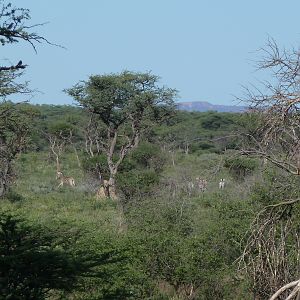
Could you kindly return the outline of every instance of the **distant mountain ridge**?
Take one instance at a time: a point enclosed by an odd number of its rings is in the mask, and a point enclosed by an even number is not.
[[[223,105],[215,105],[205,101],[193,101],[191,102],[180,102],[176,103],[177,107],[179,110],[190,111],[204,112],[208,111],[227,112],[234,112],[239,113],[243,112],[247,110],[247,106]]]

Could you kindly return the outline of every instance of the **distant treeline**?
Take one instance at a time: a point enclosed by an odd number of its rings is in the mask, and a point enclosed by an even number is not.
[[[157,126],[144,137],[149,141],[171,151],[180,150],[186,153],[200,153],[212,152],[219,153],[227,149],[235,149],[238,141],[232,137],[232,132],[236,131],[240,127],[242,116],[240,113],[221,113],[213,111],[203,112],[196,112],[176,111],[176,115],[172,118]],[[45,134],[60,130],[67,131],[71,129],[75,143],[80,143],[84,141],[84,131],[88,122],[88,116],[82,108],[78,106],[64,105],[53,105],[44,104],[40,105],[30,105],[37,113],[37,117],[34,121],[35,125],[31,135],[31,145],[30,150],[40,151],[48,149],[48,143]]]

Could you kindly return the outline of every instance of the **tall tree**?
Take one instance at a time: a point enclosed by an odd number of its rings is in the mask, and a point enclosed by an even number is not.
[[[31,113],[27,110],[16,106],[11,103],[6,103],[7,97],[13,94],[17,94],[30,93],[27,83],[19,83],[15,81],[22,75],[22,71],[28,66],[20,60],[10,66],[0,66],[0,197],[2,197],[8,189],[12,176],[12,166],[15,158],[24,148],[27,138],[28,131],[30,126],[26,121],[31,121],[27,118]],[[13,7],[11,3],[0,0],[0,42],[2,46],[9,44],[14,44],[22,41],[28,43],[36,50],[35,44],[43,42],[51,43],[43,37],[31,31],[38,25],[26,25],[30,18],[30,13],[28,9]]]
[[[20,104],[16,105],[10,102],[0,104],[0,197],[4,195],[8,190],[10,185],[13,181],[14,178],[13,163],[16,158],[25,148],[28,141],[31,128],[32,120],[36,115],[37,113],[33,107],[27,104]]]
[[[90,115],[89,129],[90,137],[94,137],[94,142],[97,147],[97,152],[105,153],[107,160],[107,165],[110,173],[108,181],[109,189],[109,195],[112,199],[116,197],[116,176],[119,167],[128,153],[137,146],[141,138],[142,133],[152,127],[156,123],[164,119],[172,114],[174,107],[174,98],[177,92],[173,89],[158,86],[158,82],[159,78],[151,73],[138,73],[126,71],[118,74],[101,75],[91,76],[88,81],[80,83],[65,91],[70,95],[83,107],[87,110]]]

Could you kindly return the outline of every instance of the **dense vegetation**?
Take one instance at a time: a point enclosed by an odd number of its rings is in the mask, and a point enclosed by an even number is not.
[[[86,154],[84,126],[88,117],[81,108],[70,106],[30,105],[36,116],[27,149],[21,153],[14,167],[16,181],[1,202],[1,237],[2,241],[1,282],[1,293],[7,295],[9,299],[36,299],[65,297],[69,299],[227,299],[235,297],[251,299],[250,281],[238,274],[236,261],[241,254],[244,245],[243,240],[256,211],[265,203],[259,203],[263,187],[272,184],[271,171],[274,177],[277,171],[263,166],[259,160],[235,156],[238,140],[229,136],[239,128],[242,115],[216,112],[198,113],[177,112],[174,117],[155,127],[143,137],[143,141],[124,161],[117,178],[119,200],[96,199],[96,190],[101,186],[94,169],[94,159],[98,162],[105,177],[106,161],[102,155],[91,158]],[[58,143],[63,141],[59,158],[62,171],[75,178],[76,185],[73,189],[67,186],[57,189],[56,172],[56,159],[50,149],[49,135],[56,136]],[[207,190],[202,193],[196,189],[188,192],[188,183],[197,177],[206,178],[208,182]],[[226,178],[226,189],[218,190],[219,178]],[[72,130],[72,143],[68,143]],[[181,134],[188,131],[189,136]],[[28,265],[34,270],[29,272]]]
[[[269,40],[267,54],[260,63],[260,68],[270,70],[274,80],[267,83],[262,93],[258,88],[246,91],[251,108],[248,113],[237,114],[209,112],[203,113],[177,111],[174,101],[176,90],[159,85],[159,77],[149,73],[124,72],[115,74],[94,75],[65,90],[81,106],[32,105],[23,101],[16,103],[9,101],[11,95],[25,95],[31,92],[27,83],[19,83],[23,71],[28,66],[21,61],[0,68],[0,299],[229,299],[300,299],[299,183],[300,165],[299,84],[300,56],[298,51],[280,50],[274,41]],[[50,41],[32,31],[37,25],[26,25],[31,16],[27,9],[17,8],[0,0],[0,42],[2,46],[22,42],[29,43],[36,51],[35,44]]]

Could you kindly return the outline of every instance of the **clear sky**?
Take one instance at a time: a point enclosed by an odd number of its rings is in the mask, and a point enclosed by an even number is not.
[[[72,104],[73,100],[61,90],[71,87],[80,80],[86,80],[89,75],[119,72],[125,70],[144,72],[149,71],[161,77],[161,83],[179,91],[180,101],[208,101],[214,104],[232,104],[235,95],[241,95],[241,85],[253,83],[258,76],[254,71],[253,63],[260,55],[256,50],[265,45],[268,36],[272,36],[281,46],[297,48],[300,44],[300,28],[299,23],[300,1],[296,0],[184,0],[87,0],[83,1],[59,0],[12,0],[14,5],[30,9],[32,18],[31,24],[50,22],[36,31],[51,41],[65,46],[67,50],[47,45],[38,45],[36,55],[29,45],[23,44],[2,47],[2,64],[8,64],[3,59],[7,59],[16,64],[20,59],[29,66],[26,71],[25,79],[30,81],[30,87],[40,90],[31,101],[35,103]]]

